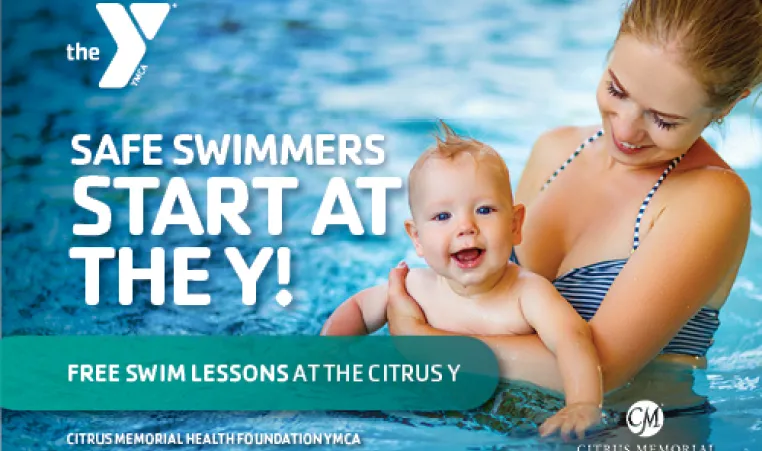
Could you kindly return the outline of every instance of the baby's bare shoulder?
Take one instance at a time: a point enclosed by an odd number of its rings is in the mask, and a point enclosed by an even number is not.
[[[419,268],[411,268],[407,276],[406,280],[408,284],[412,283],[415,284],[431,282],[435,280],[436,276],[435,272],[431,268],[425,267]]]
[[[420,302],[423,299],[427,298],[437,285],[436,273],[429,268],[411,268],[406,279],[406,287],[409,294],[414,298]]]
[[[552,295],[554,298],[560,296],[552,283],[542,276],[524,268],[520,268],[520,272],[515,285],[516,296],[520,298],[524,298],[528,296],[545,296]]]

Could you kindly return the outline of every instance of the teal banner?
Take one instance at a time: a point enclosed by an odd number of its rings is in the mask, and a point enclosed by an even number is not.
[[[2,407],[19,410],[434,410],[464,410],[478,407],[492,396],[498,382],[498,364],[490,349],[480,341],[466,337],[380,337],[254,336],[221,337],[193,336],[70,336],[38,337],[25,336],[2,339]]]

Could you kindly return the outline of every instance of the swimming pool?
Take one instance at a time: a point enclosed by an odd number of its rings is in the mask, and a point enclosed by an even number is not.
[[[3,5],[3,335],[112,334],[316,334],[325,318],[347,295],[385,278],[387,270],[401,259],[414,257],[401,226],[408,210],[403,194],[391,197],[388,235],[356,237],[338,232],[312,238],[303,217],[314,214],[327,179],[332,176],[404,175],[417,154],[429,144],[435,118],[444,118],[459,130],[490,143],[503,154],[513,174],[519,173],[538,134],[555,125],[593,123],[599,120],[593,93],[617,25],[619,5],[609,0],[580,1],[418,0],[402,7],[390,0],[336,2],[261,0],[254,2],[183,0],[171,14],[146,54],[147,73],[139,88],[107,93],[94,88],[106,65],[69,63],[64,60],[64,44],[78,42],[101,46],[110,56],[114,47],[91,3],[81,2],[82,10],[67,2],[45,4],[31,0]],[[247,176],[280,173],[298,176],[304,184],[299,196],[288,199],[284,208],[284,236],[274,238],[261,234],[243,238],[226,231],[216,240],[171,230],[165,237],[136,239],[126,234],[126,199],[112,198],[116,233],[86,243],[142,248],[206,245],[218,256],[226,245],[252,250],[267,245],[288,245],[294,253],[292,286],[296,301],[285,310],[271,302],[278,284],[264,283],[256,309],[241,305],[237,279],[218,260],[209,262],[215,303],[204,309],[149,305],[147,285],[137,285],[136,302],[127,308],[105,301],[95,309],[83,304],[82,268],[68,260],[72,223],[89,219],[70,199],[74,178],[94,170],[71,167],[68,140],[73,133],[135,133],[183,133],[332,133],[386,134],[387,162],[381,167],[257,169],[196,167],[172,168],[164,172],[135,165],[108,171],[108,175],[181,175],[198,184],[211,175]],[[725,122],[722,131],[709,130],[707,137],[748,182],[754,203],[752,231],[743,265],[730,298],[720,317],[722,324],[709,354],[709,368],[688,374],[655,367],[642,381],[653,391],[665,380],[695,378],[694,391],[712,405],[710,411],[668,418],[660,437],[670,444],[713,444],[716,449],[759,449],[762,445],[762,214],[762,107],[746,100]],[[66,431],[169,431],[358,432],[366,449],[484,449],[557,447],[555,442],[539,441],[526,421],[502,413],[459,415],[315,413],[168,412],[141,413],[45,413],[4,411],[4,450],[64,449]],[[622,444],[634,439],[628,428],[612,426],[594,439],[599,443]],[[540,395],[528,389],[515,390],[516,404],[534,410]],[[258,203],[246,219],[255,231],[267,229]],[[116,269],[110,268],[103,279],[104,299],[115,299],[116,285],[104,282]],[[146,198],[147,211],[156,211],[160,197]],[[365,219],[369,213],[368,200],[358,205]]]

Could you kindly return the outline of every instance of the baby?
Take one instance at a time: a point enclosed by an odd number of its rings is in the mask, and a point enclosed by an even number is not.
[[[565,436],[573,429],[582,437],[585,430],[599,421],[602,398],[602,385],[598,359],[587,324],[547,280],[508,261],[513,247],[521,242],[521,230],[525,206],[513,203],[508,170],[503,160],[494,149],[476,140],[459,137],[443,123],[445,139],[437,137],[435,145],[423,153],[411,170],[408,178],[409,202],[412,218],[404,223],[418,255],[424,258],[429,268],[411,269],[406,279],[407,290],[418,302],[431,326],[454,333],[469,335],[519,335],[536,333],[550,351],[554,352],[563,380],[567,406],[543,424],[540,434],[547,435],[560,428]],[[386,323],[387,285],[379,285],[358,293],[339,306],[323,327],[323,335],[356,335],[374,332]]]

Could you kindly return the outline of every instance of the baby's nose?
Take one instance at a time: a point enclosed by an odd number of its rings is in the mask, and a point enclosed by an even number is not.
[[[478,228],[472,218],[465,218],[459,223],[458,234],[459,236],[470,235],[474,235],[478,232]]]

